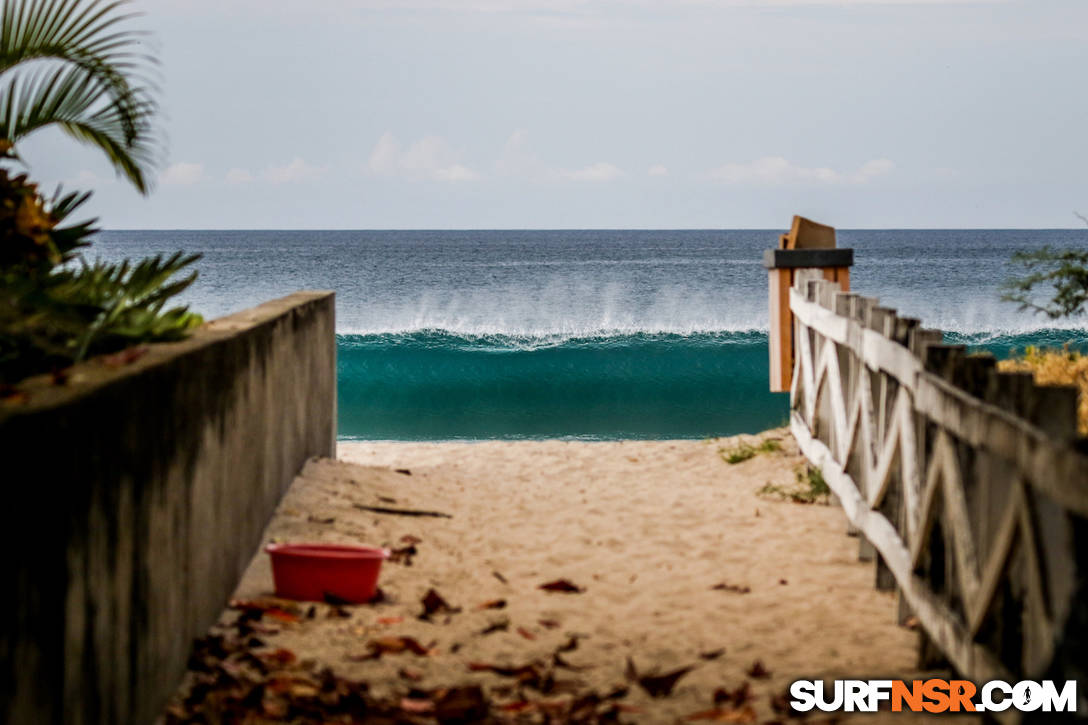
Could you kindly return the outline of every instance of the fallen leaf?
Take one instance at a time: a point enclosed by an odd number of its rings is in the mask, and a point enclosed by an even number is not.
[[[713,590],[726,591],[739,594],[747,594],[751,591],[749,586],[745,586],[729,584],[722,582],[710,588]]]
[[[391,549],[389,554],[388,561],[392,563],[402,564],[406,566],[411,566],[413,557],[418,553],[416,546],[412,544],[403,547]]]
[[[399,469],[395,469],[395,472],[399,474],[406,475],[412,475],[411,471],[410,469],[402,468],[397,468]]]
[[[536,635],[530,631],[523,627],[518,626],[516,630],[519,635],[528,640],[532,641],[536,639]]]
[[[399,541],[407,545],[413,545],[417,544],[422,543],[422,538],[409,534],[401,537]]]
[[[494,600],[490,600],[482,603],[476,607],[477,610],[496,609],[502,609],[506,607],[507,603],[506,599],[498,599]]]
[[[509,629],[510,620],[503,618],[505,619],[496,620],[492,622],[479,633],[482,635],[487,635],[495,632],[506,631]]]
[[[460,608],[453,608],[435,589],[430,588],[421,600],[424,609],[419,618],[425,620],[429,620],[434,614],[455,614],[461,611]]]
[[[686,666],[662,675],[643,676],[639,677],[637,681],[640,686],[646,693],[655,698],[668,696],[672,691],[679,680],[694,668],[690,666]]]
[[[400,707],[403,711],[413,713],[432,713],[435,709],[435,703],[430,700],[417,698],[401,698]]]
[[[399,624],[403,622],[405,618],[398,616],[393,616],[389,617],[381,617],[376,620],[378,624],[385,626],[389,626]]]
[[[368,642],[369,653],[365,655],[358,655],[348,658],[358,661],[369,659],[377,659],[386,654],[397,654],[408,652],[418,656],[425,656],[429,654],[429,650],[412,637],[400,636],[391,636],[374,639]]]
[[[537,621],[539,624],[547,629],[555,629],[559,627],[560,623],[553,619],[541,619]]]
[[[584,589],[575,585],[566,579],[558,579],[541,585],[537,588],[550,592],[569,593],[583,593]]]
[[[296,660],[296,655],[290,650],[283,648],[279,648],[271,652],[260,655],[260,659],[264,661],[283,665],[290,664]]]
[[[781,585],[787,585],[788,583],[788,581],[787,580],[783,578],[784,579],[780,579],[778,583]]]
[[[483,720],[488,715],[488,707],[481,686],[468,686],[456,687],[445,691],[435,698],[435,718],[442,723],[453,723],[472,722]]]
[[[567,642],[557,648],[557,652],[569,652],[575,650],[578,646],[578,642],[581,635],[575,634],[570,636]]]
[[[283,622],[292,623],[300,621],[300,608],[296,603],[275,599],[258,599],[254,600],[231,600],[228,605],[230,608],[242,610],[243,615],[258,619],[265,616]]]
[[[771,672],[765,668],[761,660],[756,660],[747,671],[747,674],[751,677],[757,679],[765,679],[771,677]]]
[[[632,658],[628,657],[626,661],[625,676],[627,680],[635,682],[652,697],[662,697],[670,695],[679,679],[695,668],[691,666],[683,667],[668,673],[660,675],[653,675],[639,674]]]
[[[538,666],[531,664],[516,666],[502,666],[476,662],[471,662],[467,665],[470,671],[495,673],[500,676],[514,678],[523,684],[539,688],[544,682],[545,674]]]
[[[582,666],[574,665],[568,662],[558,653],[553,654],[552,662],[555,667],[565,669],[572,671],[584,671],[592,668],[591,665]]]
[[[492,571],[492,575],[503,584],[507,584],[508,582],[506,578],[502,574],[497,571]]]

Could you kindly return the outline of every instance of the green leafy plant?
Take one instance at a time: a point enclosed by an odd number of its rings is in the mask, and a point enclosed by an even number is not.
[[[141,49],[145,35],[122,26],[133,15],[124,13],[125,0],[5,0],[0,8],[0,384],[6,386],[30,374],[60,369],[94,354],[110,352],[138,343],[181,339],[203,320],[183,306],[167,307],[167,303],[194,282],[196,271],[181,277],[199,256],[182,254],[116,263],[89,262],[79,254],[96,231],[94,219],[68,225],[67,219],[90,198],[90,193],[56,193],[48,200],[25,174],[12,173],[9,166],[22,163],[15,145],[34,131],[53,126],[102,151],[120,175],[146,194],[159,149],[152,122],[156,109],[150,73],[157,63]]]
[[[756,446],[744,443],[738,445],[727,449],[720,449],[719,452],[725,462],[732,464],[740,463],[750,459],[761,453],[772,453],[781,450],[781,443],[778,439],[770,438],[766,438]]]
[[[1082,314],[1088,304],[1088,249],[1070,249],[1058,250],[1048,246],[1038,250],[1017,252],[1012,255],[1011,262],[1021,268],[1021,275],[1008,278],[1003,286],[1002,300],[1018,304],[1020,310],[1031,310],[1055,319]],[[1037,288],[1051,288],[1053,296],[1040,304],[1037,300]],[[1081,221],[1088,225],[1088,216],[1073,212]]]
[[[167,258],[153,257],[136,262],[106,263],[71,258],[71,251],[86,245],[85,237],[94,232],[92,221],[61,228],[60,223],[86,199],[86,195],[52,207],[41,222],[40,248],[53,249],[68,264],[49,266],[55,252],[18,257],[0,265],[0,382],[9,384],[30,374],[66,367],[91,355],[114,351],[141,342],[178,340],[204,321],[184,306],[167,308],[168,301],[186,289],[196,279],[196,271],[177,279],[200,255],[175,254]],[[8,234],[0,238],[0,248],[7,249]]]
[[[1022,268],[1023,275],[1006,280],[1002,300],[1017,303],[1021,310],[1029,309],[1044,314],[1053,319],[1072,316],[1082,313],[1088,300],[1088,250],[1065,249],[1057,250],[1049,246],[1038,250],[1018,252],[1012,256],[1012,262]],[[1053,290],[1052,297],[1040,303],[1037,299],[1037,288],[1047,288]]]
[[[758,493],[765,496],[772,496],[797,503],[809,504],[816,503],[828,503],[831,491],[824,478],[820,469],[806,465],[795,470],[796,483],[794,487],[788,488],[768,483],[761,488]]]

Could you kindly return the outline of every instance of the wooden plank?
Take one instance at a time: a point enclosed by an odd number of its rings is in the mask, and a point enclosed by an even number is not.
[[[789,307],[789,293],[792,280],[790,269],[770,269],[768,273],[770,320],[770,327],[768,339],[770,362],[770,392],[786,392],[790,390],[792,379],[793,357],[793,327],[792,314]]]
[[[1088,457],[1066,444],[1056,443],[1038,428],[1016,416],[971,396],[929,372],[923,372],[918,375],[915,393],[915,409],[969,445],[984,449],[1009,462],[1035,487],[1066,509],[1083,517],[1088,517]]]

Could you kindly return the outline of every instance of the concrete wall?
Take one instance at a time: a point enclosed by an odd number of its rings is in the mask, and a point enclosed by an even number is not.
[[[336,374],[333,294],[299,293],[211,323],[183,342],[155,345],[136,362],[114,368],[97,359],[76,367],[67,385],[58,387],[43,379],[28,381],[29,401],[0,403],[0,481],[2,485],[0,572],[0,723],[151,723],[183,673],[191,642],[214,622],[259,543],[261,533],[284,491],[309,457],[334,455]]]

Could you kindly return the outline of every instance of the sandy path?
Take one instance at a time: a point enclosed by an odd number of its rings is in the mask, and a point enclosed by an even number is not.
[[[695,666],[668,697],[653,700],[635,686],[623,702],[641,710],[628,716],[634,722],[669,722],[709,707],[715,688],[732,690],[749,681],[760,720],[776,717],[768,701],[798,677],[910,677],[915,674],[916,634],[894,623],[895,597],[873,590],[873,565],[857,562],[857,540],[845,535],[845,518],[836,507],[782,502],[757,494],[767,482],[790,487],[801,460],[789,435],[780,429],[762,435],[783,440],[783,450],[730,466],[718,452],[744,439],[597,443],[570,442],[398,443],[343,443],[338,450],[342,462],[313,461],[287,495],[265,539],[347,542],[397,546],[407,534],[422,539],[412,566],[386,563],[380,586],[396,600],[391,605],[352,607],[350,619],[308,619],[267,638],[270,644],[332,666],[339,675],[367,680],[378,693],[477,681],[492,687],[505,681],[494,674],[468,672],[469,661],[513,665],[548,659],[573,634],[583,635],[576,650],[563,655],[569,663],[590,669],[563,673],[602,693],[624,684],[625,659],[631,657],[640,671]],[[393,655],[362,662],[349,659],[367,651],[367,641],[383,635],[409,635],[437,650],[433,656]],[[266,595],[273,589],[267,556],[259,554],[238,589],[239,598]],[[353,504],[382,504],[447,511],[452,519],[424,519],[366,513]],[[432,587],[462,613],[420,622],[420,599]],[[562,577],[586,589],[582,594],[546,593],[537,586]],[[771,677],[754,679],[747,673],[758,659]],[[506,599],[503,610],[478,610],[481,602]],[[398,673],[406,667],[423,679],[409,684]],[[699,656],[724,649],[724,655],[710,661]],[[481,634],[488,626],[505,624],[507,629]],[[892,722],[911,722],[911,716],[895,715]],[[711,588],[724,582],[740,592]]]

